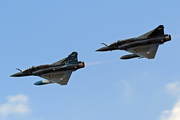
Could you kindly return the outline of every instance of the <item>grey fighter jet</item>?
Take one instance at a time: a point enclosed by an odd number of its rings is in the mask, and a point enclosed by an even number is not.
[[[29,76],[31,75],[38,76],[43,78],[47,80],[38,81],[33,84],[36,85],[42,85],[46,84],[55,83],[62,85],[67,85],[69,79],[73,71],[76,71],[78,69],[85,67],[85,66],[84,62],[78,61],[77,57],[78,53],[76,52],[72,52],[69,56],[61,60],[54,63],[45,65],[33,66],[22,71],[21,70],[17,68],[20,72],[16,73],[10,76],[13,77]]]
[[[101,43],[105,45],[106,46],[96,50],[97,51],[105,51],[120,50],[124,50],[129,52],[133,54],[126,55],[121,57],[120,59],[129,59],[137,57],[142,58],[154,59],[156,54],[156,52],[158,48],[158,46],[166,42],[171,40],[171,36],[167,34],[164,34],[164,27],[163,25],[159,25],[158,27],[140,36],[139,37],[122,40],[119,40],[108,45]]]

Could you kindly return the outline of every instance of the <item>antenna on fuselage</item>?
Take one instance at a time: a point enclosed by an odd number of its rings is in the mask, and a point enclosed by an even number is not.
[[[15,69],[18,70],[21,72],[23,71],[18,68]]]
[[[102,44],[106,46],[108,46],[104,43],[100,43]]]

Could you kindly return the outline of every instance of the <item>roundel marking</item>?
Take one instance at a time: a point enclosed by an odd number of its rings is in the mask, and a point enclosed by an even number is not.
[[[140,50],[137,48],[134,50],[137,52]]]
[[[49,75],[50,78],[52,78],[52,75]]]

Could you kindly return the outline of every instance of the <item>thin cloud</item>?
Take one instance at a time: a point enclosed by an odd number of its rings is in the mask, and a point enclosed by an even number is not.
[[[179,97],[180,97],[180,82],[179,81],[175,81],[177,82],[167,84],[166,87],[166,88],[168,92],[173,94]]]
[[[127,81],[123,80],[124,81],[121,81],[124,87],[124,96],[127,97],[131,96],[132,92],[132,87],[131,86]]]
[[[114,83],[114,87],[119,91],[123,92],[123,96],[126,97],[130,97],[132,95],[133,91],[133,89],[130,83],[125,80],[120,80],[122,81],[118,81]]]
[[[178,103],[177,101],[171,110],[166,110],[162,112],[161,119],[159,120],[180,120],[180,82],[176,81],[178,82],[170,83],[166,85],[167,91],[175,95],[179,98]]]
[[[25,114],[30,112],[30,109],[27,104],[28,104],[28,97],[24,95],[17,95],[15,96],[7,96],[6,99],[7,97],[7,102],[3,104],[0,105],[0,114],[2,115],[17,114],[21,114],[19,115]]]

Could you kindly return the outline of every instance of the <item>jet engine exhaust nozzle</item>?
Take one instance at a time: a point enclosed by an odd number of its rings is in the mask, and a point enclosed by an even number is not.
[[[79,68],[84,68],[85,67],[85,63],[83,62],[82,62],[78,64]]]
[[[171,35],[167,35],[166,37],[165,35],[165,40],[168,41],[172,40],[171,39]]]

